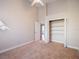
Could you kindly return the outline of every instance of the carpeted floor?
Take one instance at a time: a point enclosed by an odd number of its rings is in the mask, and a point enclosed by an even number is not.
[[[35,41],[37,42],[33,42],[20,48],[15,49],[2,54],[0,54],[0,59],[79,59],[79,52],[76,50],[68,48],[64,48],[62,44],[56,43],[55,42],[49,43],[45,43],[41,41]]]

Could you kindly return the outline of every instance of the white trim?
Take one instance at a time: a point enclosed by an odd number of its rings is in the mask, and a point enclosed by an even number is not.
[[[52,42],[55,42],[63,44],[65,43],[60,41],[54,40],[52,40]]]
[[[76,47],[68,45],[67,47],[70,48],[75,49],[79,51],[79,47]]]
[[[21,47],[30,43],[34,41],[33,40],[29,42],[28,42],[18,45],[5,49],[0,51],[0,54],[11,50],[17,48]]]
[[[64,47],[67,47],[67,20],[68,19],[64,18],[64,37],[65,39],[64,43]]]

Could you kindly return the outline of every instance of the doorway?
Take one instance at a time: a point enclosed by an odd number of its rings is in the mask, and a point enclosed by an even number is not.
[[[45,24],[41,24],[40,28],[41,26],[40,30],[41,28],[40,35],[41,33],[40,37],[40,40],[45,40]]]
[[[49,26],[50,32],[49,31],[50,37],[50,41],[62,43],[64,44],[65,40],[64,33],[65,35],[64,31],[65,33],[64,27],[65,29],[64,20],[65,19],[59,19],[57,20],[53,20],[49,22]]]

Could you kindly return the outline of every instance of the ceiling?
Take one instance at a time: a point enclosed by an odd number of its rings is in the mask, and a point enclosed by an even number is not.
[[[40,0],[44,2],[42,3],[50,3],[55,1],[57,0]],[[29,0],[31,2],[34,0]]]

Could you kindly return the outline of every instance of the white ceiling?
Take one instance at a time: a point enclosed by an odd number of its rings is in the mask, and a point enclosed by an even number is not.
[[[57,0],[41,0],[45,3],[50,3],[55,1]],[[31,2],[34,0],[29,0]]]

